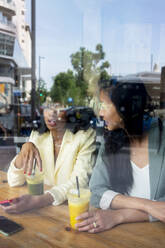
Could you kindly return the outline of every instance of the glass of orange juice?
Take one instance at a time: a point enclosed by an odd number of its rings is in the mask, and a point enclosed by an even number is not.
[[[75,224],[79,222],[81,222],[81,220],[76,220],[76,216],[77,217],[83,213],[87,211],[88,211],[89,207],[89,202],[91,194],[89,189],[86,189],[80,188],[80,198],[78,195],[78,190],[76,189],[70,189],[69,193],[67,194],[68,198],[68,202],[70,218],[70,224],[73,229],[76,229]]]

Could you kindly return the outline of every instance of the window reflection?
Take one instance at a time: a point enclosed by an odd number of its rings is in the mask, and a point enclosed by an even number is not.
[[[125,80],[130,78],[141,79],[144,83],[148,93],[151,97],[154,108],[154,117],[164,117],[164,93],[160,96],[164,90],[160,83],[161,77],[161,70],[165,63],[165,19],[163,11],[164,7],[163,1],[159,1],[159,4],[153,1],[143,0],[138,1],[120,0],[113,1],[107,0],[95,0],[88,1],[72,0],[70,3],[63,1],[54,8],[54,2],[49,6],[45,6],[42,2],[36,6],[42,17],[45,16],[45,10],[51,6],[49,10],[51,21],[45,19],[44,26],[41,19],[37,19],[37,23],[43,27],[40,29],[36,26],[38,36],[37,43],[37,57],[45,56],[45,60],[41,62],[36,57],[36,91],[35,102],[36,124],[43,115],[44,109],[51,106],[59,106],[63,108],[84,106],[93,108],[97,116],[97,139],[100,145],[103,132],[99,130],[105,125],[104,121],[99,116],[99,111],[101,104],[99,101],[99,88],[102,84],[109,85],[111,80],[116,78]],[[0,108],[0,113],[6,114],[4,122],[4,117],[0,116],[0,122],[8,129],[6,124],[9,118],[8,113],[12,111],[12,129],[6,131],[12,136],[26,137],[30,134],[33,123],[31,119],[31,90],[30,73],[27,73],[26,63],[19,62],[27,59],[26,55],[31,56],[26,36],[29,31],[22,27],[27,27],[27,23],[21,23],[21,36],[20,43],[24,46],[21,53],[16,56],[20,59],[13,58],[16,53],[16,46],[20,48],[18,40],[8,33],[0,32],[0,92],[4,95],[1,99],[1,106],[4,104],[3,108]],[[0,24],[12,24],[14,19],[12,15],[6,15],[0,8]],[[16,63],[10,67],[4,63],[3,56],[10,56]],[[20,9],[19,13],[22,17],[27,14],[24,9]],[[2,77],[9,77],[9,81],[4,82]],[[45,47],[51,50],[47,57]],[[51,80],[47,78],[51,70]],[[102,107],[105,111],[107,107],[105,103]],[[37,85],[40,80],[40,87]],[[31,10],[27,8],[27,13]],[[27,127],[28,132],[24,131]],[[51,36],[51,44],[49,42]]]

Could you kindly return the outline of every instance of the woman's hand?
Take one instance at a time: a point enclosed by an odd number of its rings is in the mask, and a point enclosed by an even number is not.
[[[10,206],[4,207],[6,206],[1,206],[1,209],[2,207],[4,211],[10,214],[16,214],[20,213],[33,209],[35,209],[50,205],[51,205],[53,201],[53,197],[48,193],[47,193],[43,195],[23,195],[17,198],[12,199],[12,202]]]
[[[12,214],[16,214],[19,213],[35,208],[37,208],[38,196],[28,195],[23,195],[20,197],[12,199],[12,201],[11,205],[6,207],[2,206],[2,208],[3,208],[5,212]]]
[[[34,160],[35,158],[37,163],[37,164],[41,171],[42,171],[42,163],[40,155],[38,150],[36,146],[31,142],[26,142],[22,147],[22,148],[15,161],[15,166],[20,169],[23,168],[24,172],[24,173],[28,173],[29,175],[33,172],[32,171]]]
[[[92,211],[86,212],[81,215],[78,218],[77,216],[77,220],[82,220],[82,222],[76,224],[76,229],[77,227],[79,231],[87,231],[90,233],[95,233],[104,231],[110,229],[119,224],[122,222],[122,217],[120,214],[120,210],[95,210],[97,211]]]
[[[147,205],[146,206],[146,210],[148,213],[149,214],[155,218],[160,220],[161,221],[165,223],[165,202],[153,201],[149,201]]]

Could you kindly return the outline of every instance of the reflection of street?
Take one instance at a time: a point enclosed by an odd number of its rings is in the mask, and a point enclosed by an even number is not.
[[[10,162],[16,154],[16,147],[14,146],[13,139],[11,138],[4,141],[1,136],[0,139],[0,170],[8,171],[7,170]]]

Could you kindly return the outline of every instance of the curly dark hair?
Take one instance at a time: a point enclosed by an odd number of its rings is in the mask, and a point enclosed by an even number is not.
[[[65,112],[65,117],[66,121],[65,128],[69,130],[74,134],[80,130],[84,130],[85,131],[90,127],[95,127],[94,124],[96,117],[92,108],[86,107],[69,107],[71,108],[67,108],[63,111]],[[49,132],[49,130],[46,125],[44,119],[44,117],[42,116],[40,121],[40,125],[33,129],[33,130],[37,131],[41,134],[46,133],[44,132]]]

